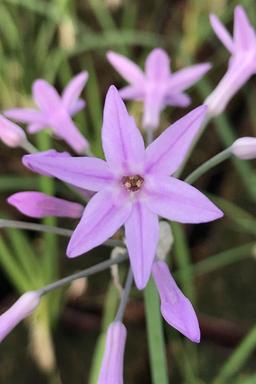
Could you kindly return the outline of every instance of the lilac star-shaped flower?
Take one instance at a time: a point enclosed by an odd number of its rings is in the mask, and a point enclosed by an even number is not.
[[[67,253],[68,257],[75,257],[101,244],[113,235],[124,223],[127,248],[136,284],[139,289],[144,288],[150,275],[153,261],[155,256],[159,233],[158,215],[170,220],[185,223],[200,223],[214,220],[222,216],[222,212],[199,191],[186,183],[170,176],[176,171],[181,164],[191,143],[196,135],[205,116],[206,106],[200,106],[168,128],[150,145],[145,150],[143,138],[133,119],[128,113],[124,104],[116,88],[111,85],[106,98],[104,112],[102,134],[102,140],[106,161],[97,158],[57,156],[53,157],[42,154],[26,155],[23,159],[24,164],[33,170],[39,171],[56,177],[77,187],[97,192],[91,199],[86,207],[81,220],[74,232],[69,243]]]
[[[159,124],[160,113],[167,105],[185,107],[191,103],[190,97],[183,92],[200,79],[211,67],[209,63],[194,65],[171,74],[170,67],[170,59],[167,53],[162,48],[155,48],[148,56],[145,63],[145,74],[134,62],[123,56],[114,52],[108,52],[107,57],[112,66],[131,84],[119,91],[123,99],[130,99],[139,100],[144,102],[144,108],[143,125],[145,129],[156,129]]]
[[[79,97],[84,87],[88,77],[87,72],[82,72],[73,78],[68,84],[64,90],[62,95],[60,96],[54,87],[46,81],[41,79],[37,80],[33,83],[32,90],[33,97],[39,109],[39,110],[28,108],[16,108],[5,111],[5,116],[22,123],[28,124],[28,133],[35,133],[48,127],[60,138],[67,142],[72,148],[72,149],[78,153],[85,153],[89,146],[88,142],[80,132],[73,122],[71,117],[85,107],[85,102],[81,99]]]
[[[209,114],[214,116],[219,114],[223,111],[230,100],[235,94],[248,80],[252,75],[256,73],[256,34],[242,6],[239,5],[235,8],[234,15],[233,40],[232,38],[227,30],[215,15],[210,15],[210,22],[216,34],[226,48],[230,52],[231,56],[229,63],[229,67],[226,73],[214,91],[210,95],[205,102],[209,108]]]

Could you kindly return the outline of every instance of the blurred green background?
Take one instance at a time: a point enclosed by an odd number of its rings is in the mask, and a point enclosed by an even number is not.
[[[190,92],[194,106],[198,106],[217,84],[227,67],[228,54],[211,29],[208,19],[209,12],[215,12],[231,30],[234,6],[243,4],[252,22],[256,27],[256,3],[252,0],[203,0],[150,0],[144,1],[124,0],[0,0],[0,103],[2,110],[12,107],[31,105],[31,85],[36,78],[45,78],[61,91],[71,77],[83,70],[89,71],[89,80],[83,93],[88,106],[75,119],[82,132],[89,138],[95,153],[101,156],[100,133],[103,103],[107,88],[113,83],[119,87],[125,84],[108,63],[105,56],[107,50],[112,49],[128,56],[141,65],[151,49],[157,46],[163,46],[171,56],[173,71],[193,63],[210,61],[214,68]],[[206,225],[190,226],[173,226],[175,245],[168,259],[184,292],[193,300],[198,312],[202,331],[202,341],[197,347],[188,342],[175,331],[164,325],[168,367],[170,382],[186,384],[256,384],[256,308],[255,304],[256,250],[256,182],[255,163],[236,161],[219,166],[197,182],[198,188],[207,192],[226,213],[222,221]],[[21,325],[0,345],[0,384],[46,383],[95,383],[104,341],[103,331],[113,318],[119,295],[111,284],[109,272],[105,272],[70,290],[54,293],[44,300],[38,311],[27,323],[27,327]],[[4,311],[21,292],[37,288],[55,279],[100,261],[109,256],[110,249],[101,247],[76,260],[67,260],[64,253],[68,239],[15,230],[1,230],[0,243],[0,312]],[[237,137],[256,135],[255,82],[253,77],[231,102],[225,114],[210,124],[187,166],[184,175],[228,145]],[[40,190],[68,198],[73,197],[66,187],[51,179],[37,176],[25,170],[20,160],[24,152],[7,148],[1,144],[0,169],[1,217],[26,220],[5,202],[7,196],[19,190]],[[151,379],[142,296],[134,290],[132,300],[128,307],[125,320],[128,330],[128,338],[125,360],[125,384],[157,383]],[[62,150],[66,147],[44,132],[30,140],[42,150],[53,147]],[[162,115],[161,129],[165,128],[177,118],[184,114],[185,110],[168,108]],[[129,109],[139,123],[142,111],[141,104],[129,102]],[[74,223],[50,218],[44,223],[74,228]]]

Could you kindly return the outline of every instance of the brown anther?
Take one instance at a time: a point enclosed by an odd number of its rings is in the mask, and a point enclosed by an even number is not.
[[[125,188],[130,191],[135,192],[133,191],[138,191],[141,187],[144,181],[144,179],[139,175],[135,175],[133,176],[124,176],[122,179],[122,183]]]

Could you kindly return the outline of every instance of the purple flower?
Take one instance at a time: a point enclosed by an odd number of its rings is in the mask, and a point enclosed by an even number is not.
[[[153,263],[152,272],[161,300],[161,311],[162,315],[167,322],[192,341],[197,343],[200,342],[200,331],[197,317],[191,303],[184,295],[178,287],[170,272],[166,263],[162,261],[157,261]]]
[[[239,158],[244,160],[255,159],[256,157],[256,138],[252,137],[243,137],[238,139],[232,144],[231,149],[232,154]]]
[[[0,317],[0,342],[2,342],[5,337],[24,319],[32,313],[40,303],[40,297],[36,291],[32,291],[24,294],[4,313]]]
[[[145,74],[137,65],[127,58],[119,54],[112,52],[107,52],[107,58],[113,66],[130,84],[119,92],[124,99],[129,99],[142,100],[144,103],[144,109],[143,126],[147,129],[156,129],[159,124],[160,112],[168,105],[184,107],[190,105],[190,97],[183,92],[201,78],[210,68],[210,64],[199,64],[181,70],[173,74],[170,70],[170,59],[167,53],[162,48],[155,48],[148,56],[145,63]]]
[[[19,211],[28,216],[35,218],[42,218],[48,216],[64,217],[77,218],[81,218],[84,208],[81,204],[50,196],[41,192],[25,191],[27,192],[19,192],[12,195],[7,199],[8,203],[16,207]]]
[[[34,82],[32,89],[33,97],[39,109],[39,110],[28,108],[19,108],[11,109],[5,112],[6,116],[17,121],[28,124],[28,129],[29,133],[35,133],[50,126],[56,136],[64,140],[78,153],[84,153],[88,148],[88,142],[80,132],[73,122],[71,117],[85,106],[85,102],[78,98],[87,80],[88,76],[87,72],[82,72],[71,80],[70,82],[64,90],[62,96],[59,95],[54,87],[44,80],[39,79]]]
[[[106,346],[104,354],[100,373],[98,381],[98,384],[123,384],[123,365],[125,345],[127,332],[125,327],[120,321],[114,321],[109,327],[107,333]]]
[[[210,116],[218,115],[223,111],[230,100],[235,94],[247,81],[252,75],[256,73],[256,34],[242,6],[238,5],[235,9],[234,14],[234,19],[233,38],[215,15],[211,15],[210,18],[211,24],[216,34],[230,53],[231,57],[228,70],[216,88],[205,101],[209,109],[208,111]]]
[[[27,141],[26,136],[23,130],[17,125],[11,122],[6,118],[4,116],[0,115],[0,140],[1,140],[8,146],[13,148],[21,146]]]
[[[133,118],[129,116],[116,88],[112,85],[108,92],[105,103],[102,133],[102,140],[106,161],[97,158],[79,157],[48,157],[44,154],[25,155],[22,162],[27,166],[56,177],[75,186],[97,192],[91,199],[86,207],[81,220],[73,234],[69,243],[67,253],[69,257],[75,257],[99,245],[108,239],[124,224],[127,247],[136,284],[139,289],[144,288],[148,280],[155,255],[159,234],[158,216],[183,223],[200,223],[214,220],[222,216],[222,212],[199,191],[186,183],[169,176],[179,168],[193,139],[197,133],[205,115],[206,107],[202,106],[197,108],[168,128],[145,150],[142,136],[135,124]]]

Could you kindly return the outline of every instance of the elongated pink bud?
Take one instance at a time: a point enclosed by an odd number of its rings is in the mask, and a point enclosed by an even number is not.
[[[0,139],[8,146],[13,148],[21,146],[26,140],[26,136],[23,130],[19,126],[14,123],[11,122],[7,119],[1,115],[0,116]]]
[[[184,295],[178,287],[172,276],[166,263],[162,261],[158,261],[153,263],[152,273],[160,296],[161,304],[161,311],[162,315],[167,322],[192,341],[198,343],[200,340],[200,331],[197,317],[191,303]]]
[[[124,352],[127,332],[125,327],[122,322],[116,321],[111,324],[108,329],[107,333],[106,346],[103,358],[103,361],[98,382],[98,384],[123,384],[123,366]]]
[[[252,137],[243,137],[236,140],[231,147],[231,152],[237,157],[244,160],[247,160],[256,158],[256,138]]]
[[[34,291],[31,291],[24,294],[4,313],[0,317],[0,342],[2,342],[7,335],[24,319],[32,313],[40,303],[40,297],[38,293]]]
[[[36,192],[28,191],[26,192],[19,192],[12,195],[7,199],[8,203],[16,207],[19,211],[28,216],[36,218],[41,218],[49,216],[64,217],[77,218],[81,218],[84,208],[81,204],[50,196],[41,192]]]

